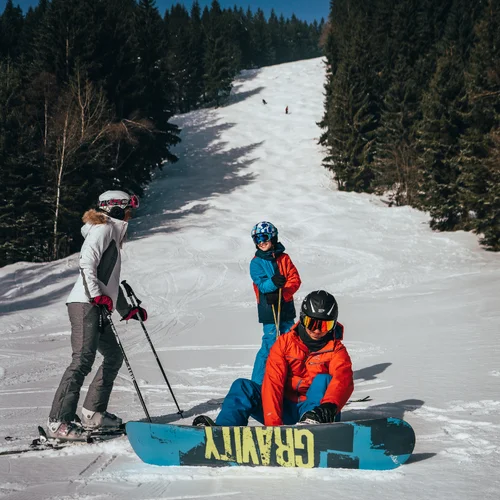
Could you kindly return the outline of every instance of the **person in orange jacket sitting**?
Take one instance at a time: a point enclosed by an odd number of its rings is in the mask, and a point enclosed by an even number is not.
[[[306,296],[301,307],[300,321],[287,333],[279,337],[271,349],[267,363],[262,387],[253,381],[241,378],[234,381],[215,421],[204,415],[197,416],[193,422],[193,426],[246,426],[250,416],[267,426],[292,425],[298,422],[307,423],[328,423],[340,420],[340,412],[354,390],[352,364],[347,350],[342,342],[344,326],[337,322],[338,314],[338,305],[333,295],[323,290],[311,292]]]

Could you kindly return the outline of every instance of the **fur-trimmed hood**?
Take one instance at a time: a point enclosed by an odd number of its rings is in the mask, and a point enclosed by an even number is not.
[[[82,220],[84,224],[81,229],[81,233],[84,238],[86,238],[92,226],[107,224],[109,219],[107,215],[101,212],[94,209],[90,209],[83,214]]]
[[[98,225],[99,224],[106,224],[107,222],[108,216],[102,212],[98,211],[94,209],[89,209],[89,210],[85,212],[82,218],[82,221],[86,224]]]
[[[110,217],[106,214],[94,209],[90,209],[85,212],[82,218],[84,225],[81,229],[81,233],[84,238],[86,238],[91,228],[91,227],[106,224],[110,224],[114,226],[119,231],[120,235],[119,240],[116,241],[121,249],[121,247],[125,238],[126,232],[128,226],[127,222],[116,219]]]

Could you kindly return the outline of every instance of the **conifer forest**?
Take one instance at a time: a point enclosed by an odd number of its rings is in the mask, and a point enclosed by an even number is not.
[[[320,124],[323,130],[320,142],[329,150],[323,164],[333,172],[340,190],[385,194],[388,204],[409,205],[430,213],[432,228],[443,231],[462,230],[475,232],[484,248],[496,251],[500,249],[500,0],[332,0],[324,50],[327,61],[325,113]]]

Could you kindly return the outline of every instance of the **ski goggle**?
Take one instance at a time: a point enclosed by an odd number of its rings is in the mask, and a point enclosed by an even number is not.
[[[137,209],[139,206],[139,197],[136,195],[131,195],[130,199],[114,199],[104,200],[99,203],[99,207],[102,208],[109,207],[118,206],[123,209],[130,208]]]
[[[129,202],[129,206],[134,209],[140,208],[139,207],[139,198],[138,196],[134,194],[133,196],[132,194]]]
[[[252,236],[253,240],[257,245],[261,243],[270,241],[272,237],[271,236],[270,234],[266,233],[260,233]]]
[[[306,315],[303,315],[302,320],[302,324],[308,329],[312,331],[319,330],[325,333],[330,331],[334,328],[335,324],[335,320],[323,320],[310,317]]]

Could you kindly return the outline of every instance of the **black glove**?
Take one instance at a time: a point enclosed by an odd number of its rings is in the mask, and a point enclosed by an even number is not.
[[[332,403],[323,403],[309,411],[304,416],[311,420],[316,421],[319,423],[330,423],[335,421],[335,417],[338,409],[336,405]]]
[[[277,305],[279,301],[279,292],[275,291],[276,292],[272,292],[265,294],[267,303],[269,305]]]
[[[286,282],[286,278],[282,274],[278,273],[271,278],[273,282],[276,287],[280,288],[284,286]]]

